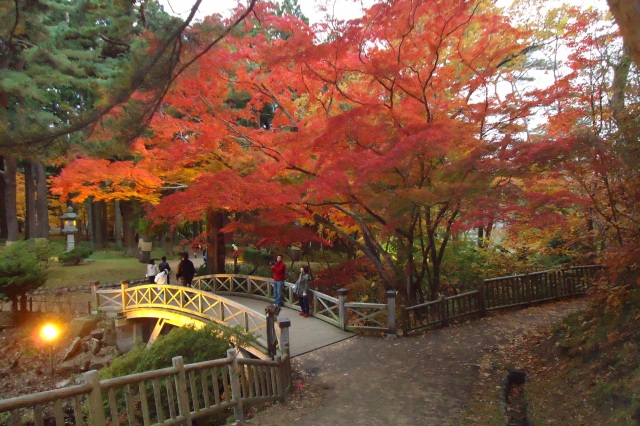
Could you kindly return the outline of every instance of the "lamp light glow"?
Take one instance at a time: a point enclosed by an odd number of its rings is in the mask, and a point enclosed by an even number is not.
[[[53,342],[59,335],[59,330],[55,326],[51,324],[48,324],[43,327],[41,331],[41,335],[45,341]]]

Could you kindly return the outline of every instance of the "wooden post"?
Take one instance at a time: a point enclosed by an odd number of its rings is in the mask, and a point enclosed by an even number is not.
[[[449,324],[448,317],[448,313],[446,297],[444,295],[440,295],[439,299],[440,303],[441,317],[443,327],[444,326],[448,326]]]
[[[281,399],[284,399],[288,390],[291,386],[291,367],[290,344],[290,337],[289,330],[291,323],[289,319],[285,318],[278,319],[278,325],[280,329],[280,346],[281,356],[284,360],[279,367],[279,373],[280,379],[283,385],[279,390]]]
[[[337,290],[338,298],[338,307],[339,319],[340,325],[339,323],[339,328],[344,331],[346,329],[347,321],[347,314],[345,306],[347,299],[348,289],[342,288]]]
[[[89,424],[99,426],[103,426],[106,424],[105,420],[102,397],[99,382],[99,375],[97,370],[91,370],[85,374],[86,381],[91,387],[91,391],[88,396],[87,400],[89,407],[89,412],[90,420]]]
[[[286,388],[284,384],[286,380],[285,374],[284,373],[285,367],[283,364],[281,355],[276,355],[275,360],[278,364],[276,372],[276,392],[279,396],[279,401],[284,402],[286,398]]]
[[[239,375],[239,370],[238,365],[237,354],[235,349],[229,349],[227,352],[227,356],[232,359],[232,363],[229,367],[230,371],[230,378],[232,393],[232,401],[234,404],[234,412],[235,420],[244,421],[242,396],[242,392]]]
[[[280,356],[290,356],[290,335],[289,330],[291,323],[288,318],[278,318],[278,326],[280,329],[280,340],[279,344],[280,350]]]
[[[387,301],[388,321],[388,325],[387,338],[397,338],[396,315],[396,294],[395,290],[387,290],[386,293]]]
[[[533,288],[531,278],[530,276],[527,272],[523,277],[525,289],[525,293],[527,305],[531,305],[533,301]]]
[[[275,321],[277,316],[274,310],[269,307],[274,305],[268,305],[270,306],[266,309],[267,313],[266,317],[267,345],[267,356],[273,360],[276,355],[277,347],[277,339],[275,331]]]
[[[188,426],[192,426],[191,414],[189,402],[189,398],[186,381],[186,376],[184,368],[184,362],[181,356],[172,358],[173,367],[178,369],[178,373],[174,377],[175,386],[178,403],[179,414],[185,418],[185,424]]]
[[[99,297],[97,293],[97,292],[99,288],[99,281],[91,281],[90,284],[91,293],[93,305],[95,308],[95,310],[90,310],[89,314],[93,312],[96,313],[99,311]]]
[[[131,281],[126,280],[125,281],[121,281],[121,289],[122,307],[122,311],[126,311],[126,310],[128,303],[128,299],[127,292],[130,282]]]
[[[481,279],[477,286],[477,300],[479,311],[479,316],[481,317],[485,317],[487,309],[486,310],[485,294],[485,290],[484,281],[482,280]]]
[[[402,326],[403,336],[407,336],[409,331],[409,313],[407,312],[406,308],[403,304],[401,307],[401,318]]]

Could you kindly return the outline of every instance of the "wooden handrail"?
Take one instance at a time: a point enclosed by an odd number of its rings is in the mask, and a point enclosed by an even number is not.
[[[437,325],[447,325],[449,321],[470,316],[483,316],[489,310],[503,309],[508,307],[527,306],[532,303],[557,299],[584,294],[593,280],[593,272],[602,268],[598,265],[588,265],[538,272],[485,279],[478,289],[454,296],[447,297],[443,296],[437,300],[403,308],[401,312],[403,334],[407,334],[420,329]]]
[[[43,424],[44,420],[53,421],[57,425],[70,424],[103,426],[107,424],[117,425],[121,421],[136,423],[139,416],[144,420],[144,424],[191,424],[191,419],[200,418],[233,406],[238,420],[243,420],[242,407],[265,402],[271,402],[283,399],[291,385],[289,356],[278,357],[273,361],[238,359],[235,349],[229,349],[226,358],[184,365],[181,357],[174,358],[172,367],[99,381],[96,370],[84,374],[85,384],[12,398],[0,401],[0,414],[9,413],[9,425],[21,425],[23,416],[31,419],[37,424]],[[260,389],[259,395],[247,393],[247,389]],[[71,405],[74,409],[62,411],[64,405]],[[252,374],[256,368],[261,370],[262,374]],[[55,416],[46,416],[47,411],[53,411]]]

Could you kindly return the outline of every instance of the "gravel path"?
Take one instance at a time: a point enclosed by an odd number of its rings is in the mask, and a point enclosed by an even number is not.
[[[569,300],[506,313],[431,332],[420,336],[391,339],[358,336],[293,359],[294,367],[301,372],[304,379],[285,403],[275,405],[241,424],[254,425],[364,425],[368,426],[415,425],[458,425],[461,421],[463,412],[478,374],[478,365],[482,357],[488,350],[521,334],[550,326],[572,312],[583,309],[587,303],[582,300]]]

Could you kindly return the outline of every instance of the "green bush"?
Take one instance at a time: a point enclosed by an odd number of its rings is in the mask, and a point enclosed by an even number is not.
[[[264,253],[260,250],[258,250],[248,247],[243,248],[242,254],[242,258],[245,263],[250,263],[256,266],[262,265],[266,265],[276,257],[271,254]]]
[[[77,247],[69,251],[64,253],[59,256],[59,261],[66,265],[76,265],[86,258],[87,258],[94,252],[90,249],[85,247]]]
[[[0,295],[3,295],[12,300],[12,309],[17,310],[18,306],[18,299],[27,293],[45,284],[47,278],[46,267],[45,263],[39,260],[37,252],[34,249],[34,242],[24,241],[19,241],[12,244],[2,251],[0,251]]]
[[[175,328],[166,335],[160,336],[148,350],[143,344],[139,345],[124,355],[115,359],[110,366],[100,371],[101,378],[109,378],[168,367],[172,365],[172,358],[176,356],[183,356],[185,364],[222,358],[226,357],[226,351],[236,345],[244,346],[255,340],[238,329],[232,329],[210,324],[198,329],[188,326]]]

